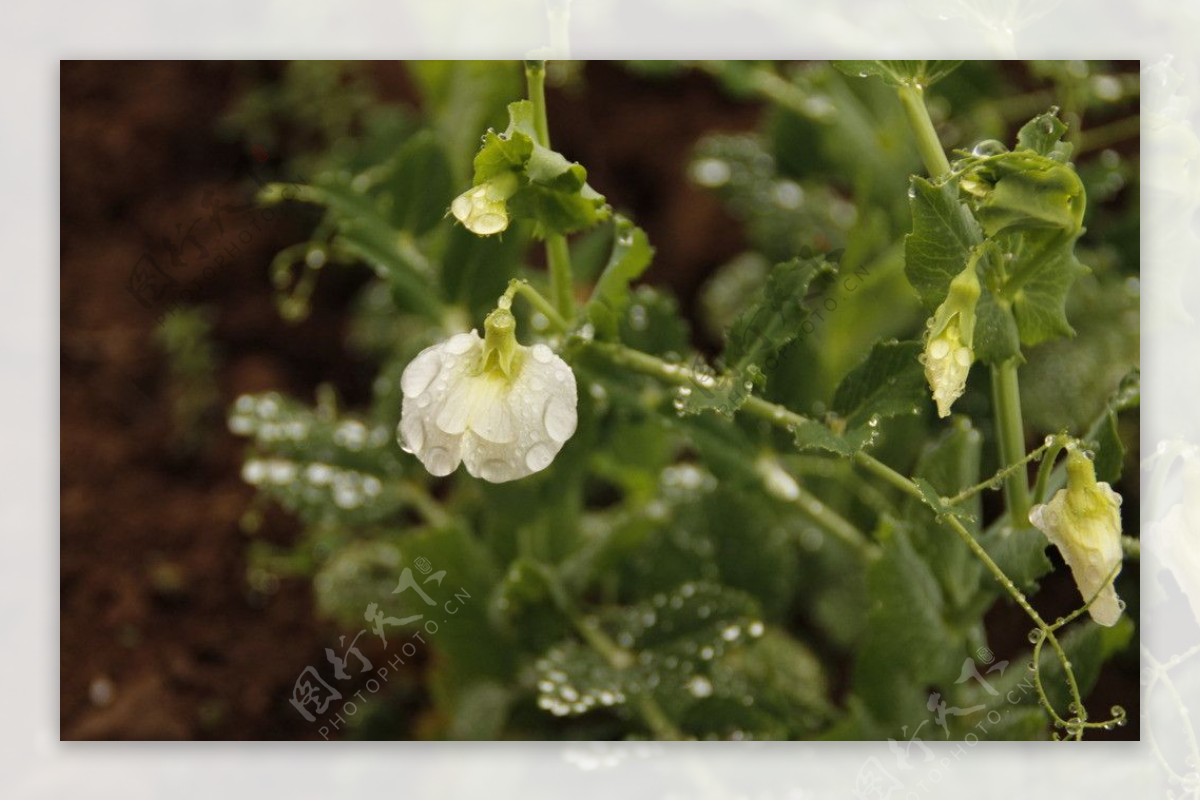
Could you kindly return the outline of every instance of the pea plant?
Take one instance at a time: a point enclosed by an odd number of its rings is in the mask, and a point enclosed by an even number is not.
[[[747,250],[709,277],[688,316],[668,291],[640,281],[656,255],[681,244],[650,239],[576,160],[556,150],[545,82],[566,64],[425,63],[405,67],[421,99],[417,107],[377,102],[354,65],[289,65],[277,86],[248,95],[231,121],[259,142],[285,122],[304,144],[290,158],[296,181],[265,185],[260,200],[316,210],[311,237],[281,252],[271,267],[285,317],[302,318],[325,270],[364,264],[372,272],[356,298],[347,346],[376,372],[366,408],[347,408],[327,384],[312,403],[274,393],[240,397],[230,412],[229,428],[250,440],[243,473],[263,503],[277,502],[304,524],[290,547],[253,542],[251,577],[311,576],[319,610],[350,630],[387,612],[398,637],[410,623],[396,579],[415,587],[411,564],[458,590],[456,612],[429,635],[422,690],[399,689],[361,716],[376,737],[603,738],[1074,739],[1127,722],[1121,706],[1096,711],[1086,703],[1103,665],[1134,650],[1135,623],[1117,589],[1133,603],[1138,545],[1122,528],[1122,440],[1137,436],[1137,221],[1121,189],[1136,176],[1136,155],[1121,147],[1125,119],[1087,129],[1084,114],[1111,117],[1137,95],[1137,80],[1103,65],[1038,63],[1022,66],[1035,89],[1016,89],[1012,65],[926,61],[860,61],[830,64],[632,63],[625,68],[651,83],[707,73],[734,102],[760,102],[767,110],[757,132],[704,136],[692,154],[687,176],[743,226]],[[998,621],[1021,620],[1015,645]],[[413,720],[387,714],[398,707],[421,710]]]

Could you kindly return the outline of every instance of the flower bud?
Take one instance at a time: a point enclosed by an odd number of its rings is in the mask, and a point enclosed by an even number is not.
[[[1113,627],[1119,618],[1123,607],[1112,584],[1122,565],[1120,505],[1121,497],[1106,483],[1097,481],[1091,459],[1074,446],[1069,446],[1067,460],[1067,487],[1057,492],[1049,502],[1035,506],[1029,513],[1029,521],[1046,535],[1063,556],[1085,601],[1092,601],[1088,611],[1096,623]]]
[[[963,394],[970,367],[974,360],[972,347],[975,324],[975,310],[981,291],[973,259],[964,270],[951,281],[948,295],[928,323],[925,346],[921,359],[932,395],[937,405],[939,417],[947,417],[954,402]]]
[[[504,172],[481,184],[474,186],[453,200],[451,206],[451,212],[457,220],[472,232],[480,236],[488,236],[503,232],[509,226],[509,217],[506,203],[516,192],[519,187],[519,181],[515,173]]]

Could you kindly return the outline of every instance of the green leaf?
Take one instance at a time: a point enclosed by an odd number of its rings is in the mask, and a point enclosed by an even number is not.
[[[1023,345],[1033,345],[1060,336],[1073,336],[1075,332],[1066,318],[1066,304],[1069,291],[1076,278],[1087,270],[1076,258],[1074,252],[1075,237],[1051,230],[1036,232],[1032,231],[1001,235],[1000,246],[1012,256],[1012,277],[1004,290],[1012,299],[1013,312]]]
[[[783,633],[768,628],[763,637],[744,648],[732,652],[713,666],[711,682],[712,693],[693,703],[680,718],[681,729],[700,738],[785,740],[809,737],[823,727],[832,716],[833,711],[827,699],[827,684],[818,658],[806,646]]]
[[[892,342],[876,343],[864,361],[847,374],[835,392],[832,407],[852,427],[864,425],[872,418],[884,418],[918,413],[925,403],[927,389],[919,358],[923,347],[917,342]]]
[[[1053,566],[1045,554],[1048,542],[1043,532],[1029,526],[1016,529],[1003,526],[982,534],[977,538],[980,544],[1001,569],[1017,587],[1027,592],[1036,588],[1038,579],[1050,572]],[[1000,594],[1001,588],[990,581],[980,587],[981,595],[989,598]]]
[[[1114,484],[1120,479],[1123,469],[1126,450],[1120,438],[1117,417],[1110,407],[1103,416],[1102,421],[1095,436],[1096,444],[1096,456],[1094,464],[1098,480]]]
[[[1017,148],[1032,150],[1043,156],[1058,156],[1058,160],[1065,160],[1070,154],[1070,145],[1060,144],[1060,141],[1067,130],[1067,125],[1057,117],[1057,108],[1032,119],[1019,130],[1017,137]]]
[[[446,246],[441,262],[441,281],[445,297],[466,305],[473,319],[481,319],[495,307],[496,300],[504,291],[510,279],[516,276],[521,259],[529,240],[528,224],[511,225],[502,236],[480,237],[459,225],[452,226],[447,235]]]
[[[443,219],[453,197],[453,180],[449,162],[441,145],[433,131],[423,131],[407,139],[397,155],[391,176],[384,184],[385,197],[391,204],[389,219],[397,227],[418,236],[433,228]]]
[[[947,296],[950,283],[964,268],[973,249],[983,241],[982,231],[964,204],[958,201],[953,184],[935,185],[920,176],[914,176],[911,181],[909,194],[913,220],[913,230],[905,237],[905,272],[910,282],[929,311],[934,311]]]
[[[965,650],[962,638],[948,626],[945,616],[945,601],[938,583],[927,564],[913,547],[904,528],[896,528],[884,544],[883,553],[868,567],[868,594],[871,602],[866,630],[856,657],[853,673],[854,690],[876,719],[898,725],[926,719],[927,687],[951,683],[958,676]]]
[[[722,358],[723,372],[715,373],[699,358],[691,366],[697,378],[677,391],[675,409],[682,414],[713,412],[730,417],[746,402],[755,386],[765,386],[768,371],[773,367],[781,351],[801,334],[809,313],[806,300],[810,285],[817,276],[834,273],[834,267],[822,258],[796,259],[775,265],[770,273],[758,299],[737,317],[730,329]]]
[[[644,602],[603,612],[595,623],[619,650],[605,655],[587,643],[572,639],[554,646],[535,662],[539,706],[558,716],[579,715],[599,708],[623,706],[650,695],[670,713],[677,713],[703,695],[695,690],[699,686],[713,687],[709,677],[714,662],[727,652],[762,635],[764,628],[751,597],[709,582],[684,583],[669,594],[661,593]]]
[[[790,429],[795,446],[802,451],[822,450],[843,456],[852,456],[862,450],[873,442],[875,427],[868,425],[861,426],[841,434],[835,432],[828,425],[812,420],[807,419]]]
[[[1054,228],[1069,234],[1078,234],[1082,229],[1082,222],[1086,207],[1086,194],[1080,178],[1071,167],[1046,158],[1015,152],[984,159],[968,176],[984,183],[973,188],[984,193],[975,204],[975,215],[986,234],[991,238],[1006,230]]]
[[[861,77],[878,76],[891,86],[913,86],[927,88],[955,70],[963,62],[950,60],[866,61],[841,60],[832,62],[836,68],[847,75]]]
[[[954,514],[970,533],[977,531],[981,503],[978,495],[948,509],[941,501],[941,497],[949,497],[979,482],[983,438],[966,418],[954,417],[948,430],[923,450],[915,469],[916,482],[922,493],[943,515]],[[983,568],[964,542],[944,525],[938,524],[931,509],[913,499],[906,510],[913,544],[927,562],[941,587],[949,609],[961,619],[967,617],[983,574]]]
[[[615,219],[613,245],[610,257],[594,288],[585,310],[586,315],[595,327],[598,334],[606,339],[617,339],[619,323],[630,303],[630,284],[642,275],[651,262],[654,252],[644,231],[622,216],[618,214]]]
[[[976,307],[976,322],[974,342],[976,357],[981,361],[988,364],[999,364],[1021,354],[1021,341],[1017,323],[1012,312],[1000,305],[995,295],[985,288]]]
[[[776,265],[771,271],[758,301],[739,315],[730,329],[723,357],[724,365],[739,372],[751,364],[768,369],[780,350],[796,338],[809,314],[805,301],[813,280],[822,275],[834,273],[836,267],[820,257],[809,259],[794,259]]]

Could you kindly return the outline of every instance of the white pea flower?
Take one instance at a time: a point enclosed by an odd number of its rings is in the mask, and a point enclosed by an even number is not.
[[[1107,483],[1096,481],[1093,462],[1073,445],[1067,449],[1067,488],[1058,491],[1048,503],[1036,505],[1029,513],[1029,521],[1044,533],[1062,554],[1085,601],[1095,598],[1089,609],[1090,617],[1103,626],[1114,626],[1124,608],[1112,584],[1122,565],[1121,524],[1119,511],[1122,499]]]
[[[501,306],[487,317],[483,339],[475,331],[460,333],[419,353],[402,373],[403,404],[398,436],[403,449],[416,455],[429,472],[437,476],[449,475],[462,461],[471,475],[496,484],[522,478],[546,468],[577,428],[577,389],[572,369],[543,343],[527,347],[515,341],[515,320],[502,297]]]
[[[937,406],[939,418],[949,416],[952,404],[963,394],[971,365],[975,357],[972,347],[975,324],[975,308],[981,292],[973,261],[952,280],[947,297],[928,321],[925,348],[921,358],[926,378]]]
[[[500,233],[507,229],[509,222],[507,207],[507,200],[514,195],[519,187],[519,180],[513,172],[505,172],[469,189],[452,201],[451,212],[457,220],[473,233],[483,237]]]

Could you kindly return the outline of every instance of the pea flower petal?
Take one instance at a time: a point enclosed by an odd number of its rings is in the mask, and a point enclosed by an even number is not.
[[[1048,503],[1035,505],[1029,514],[1029,521],[1045,534],[1063,556],[1085,601],[1095,598],[1089,609],[1090,616],[1098,623],[1105,626],[1114,626],[1122,613],[1123,606],[1112,584],[1122,565],[1121,526],[1120,513],[1121,497],[1105,482],[1097,482],[1091,460],[1074,447],[1070,447],[1067,460],[1068,481],[1066,488],[1058,491]]]
[[[577,426],[577,389],[572,369],[545,345],[520,346],[509,332],[507,341],[495,346],[472,330],[421,351],[406,368],[401,379],[403,398],[398,437],[403,448],[416,456],[433,476],[449,475],[462,463],[471,475],[496,484],[518,479],[546,469]]]

